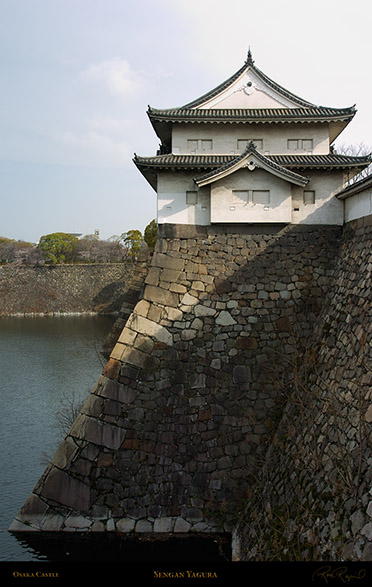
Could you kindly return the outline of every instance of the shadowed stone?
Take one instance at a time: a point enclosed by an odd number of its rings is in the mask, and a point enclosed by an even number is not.
[[[258,347],[258,343],[256,339],[252,337],[244,337],[240,336],[236,341],[235,346],[236,348],[244,350],[254,350]]]
[[[76,529],[85,529],[89,528],[92,524],[92,521],[82,516],[71,515],[66,519],[65,523],[66,527],[68,527]]]
[[[216,314],[216,310],[207,306],[206,306],[199,304],[195,306],[194,310],[195,314],[197,317],[204,316],[213,316]]]
[[[153,529],[152,523],[147,520],[140,520],[136,523],[135,528],[135,532],[144,533],[148,532],[152,532],[152,527]]]
[[[182,518],[177,518],[175,523],[174,530],[175,533],[186,533],[190,530],[191,526],[191,524],[184,519]]]
[[[76,452],[78,448],[73,440],[70,436],[67,436],[64,442],[60,444],[59,448],[57,450],[52,459],[52,463],[60,469],[64,469],[71,460],[73,456]]]
[[[233,379],[236,384],[242,384],[249,382],[251,379],[251,371],[250,367],[243,365],[236,365],[233,370]]]
[[[150,355],[139,350],[126,347],[122,354],[122,361],[131,365],[136,366],[144,370],[152,371],[158,368],[159,363],[159,359]]]
[[[84,512],[89,510],[91,503],[90,487],[86,484],[71,476],[64,472],[53,467],[47,476],[42,488],[42,493],[43,497],[72,508],[78,511]]]
[[[124,533],[133,531],[135,526],[135,522],[136,521],[131,518],[124,518],[119,520],[116,524],[116,527],[119,532],[124,532]]]
[[[154,532],[165,533],[167,533],[172,532],[174,524],[174,519],[169,517],[166,517],[162,518],[156,518],[154,522]]]
[[[232,317],[230,313],[226,311],[221,311],[217,318],[216,319],[216,324],[223,326],[227,326],[237,324],[236,320]]]

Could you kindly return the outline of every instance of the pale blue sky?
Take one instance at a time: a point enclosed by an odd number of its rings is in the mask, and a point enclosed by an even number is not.
[[[306,3],[290,0],[253,3],[246,0],[92,0],[0,0],[0,236],[37,242],[43,234],[60,231],[89,234],[98,228],[103,239],[136,227],[142,231],[155,215],[155,194],[132,162],[133,154],[154,155],[159,143],[146,115],[147,105],[164,108],[185,104],[220,83],[242,66],[250,45],[257,67],[274,80],[305,99],[324,106],[345,107],[357,104],[357,115],[338,140],[343,143],[372,145],[371,88],[370,60],[372,45],[370,30],[372,7],[366,0],[313,1]]]

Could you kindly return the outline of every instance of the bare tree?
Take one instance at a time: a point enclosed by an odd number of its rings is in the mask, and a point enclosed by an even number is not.
[[[363,157],[372,154],[372,147],[362,142],[358,144],[346,144],[344,143],[336,145],[334,152],[338,154],[352,156]],[[359,173],[358,173],[347,183],[350,185],[368,176],[372,173],[372,162],[364,169]]]

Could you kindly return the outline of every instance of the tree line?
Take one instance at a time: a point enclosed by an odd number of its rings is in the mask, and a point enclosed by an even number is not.
[[[70,233],[56,232],[42,236],[36,245],[25,241],[12,239],[0,236],[0,264],[19,264],[41,265],[48,264],[52,265],[66,263],[115,263],[135,260],[140,254],[154,251],[157,235],[157,223],[153,219],[146,227],[143,234],[140,230],[134,229],[117,236],[113,236],[106,240],[101,240],[97,230],[94,234],[86,235],[80,238]]]

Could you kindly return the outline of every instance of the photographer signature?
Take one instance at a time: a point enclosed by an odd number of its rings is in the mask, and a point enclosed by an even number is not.
[[[356,574],[349,573],[346,566],[342,566],[334,568],[328,565],[325,565],[317,570],[313,573],[312,580],[314,581],[315,577],[324,580],[327,585],[330,580],[337,579],[344,583],[348,583],[354,580],[360,580],[365,578],[366,574],[366,569],[360,569]]]

